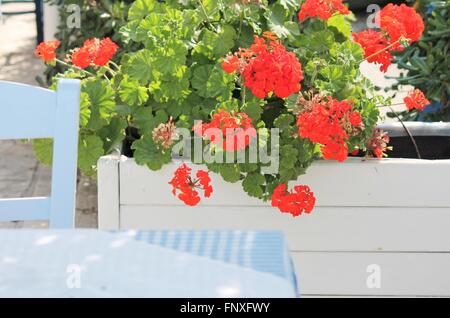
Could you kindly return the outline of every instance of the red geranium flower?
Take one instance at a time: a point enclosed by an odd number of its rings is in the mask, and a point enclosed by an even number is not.
[[[222,68],[225,72],[230,74],[238,70],[239,66],[239,59],[237,56],[233,55],[228,55],[224,60],[222,63]]]
[[[396,5],[390,3],[383,8],[380,12],[380,28],[389,35],[391,44],[393,43],[401,37],[406,38],[411,43],[419,40],[424,30],[424,23],[422,18],[415,10],[415,9],[404,4]],[[400,43],[396,48],[398,49],[402,49]]]
[[[409,93],[407,97],[404,98],[404,101],[408,110],[416,109],[420,111],[424,109],[426,106],[430,104],[430,101],[427,99],[422,91],[418,89],[415,89]]]
[[[422,17],[416,12],[414,8],[406,6],[405,4],[397,5],[389,4],[380,11],[380,24],[381,32],[368,30],[353,34],[354,41],[360,44],[365,52],[365,57],[369,62],[381,64],[380,70],[386,72],[393,60],[392,51],[400,51],[404,49],[401,41],[397,42],[401,38],[405,39],[410,43],[415,42],[419,40],[424,30],[424,23]],[[386,51],[382,49],[389,47]]]
[[[271,92],[281,98],[285,98],[299,91],[301,87],[300,82],[303,78],[303,72],[300,63],[295,54],[291,52],[287,52],[285,47],[280,43],[276,41],[276,36],[269,32],[265,32],[262,38],[255,36],[254,41],[250,49],[240,49],[236,55],[228,55],[222,64],[223,71],[230,73],[237,71],[244,77],[244,85],[249,88],[256,97],[261,98],[266,98]]]
[[[102,66],[106,65],[113,57],[118,49],[118,45],[116,44],[108,38],[101,40],[94,38],[85,41],[82,47],[74,50],[72,54],[72,63],[78,67],[83,69],[91,65]]]
[[[73,50],[72,57],[72,64],[82,69],[86,68],[91,65],[92,62],[91,55],[88,48],[84,47],[80,47],[82,48],[77,48]]]
[[[226,151],[236,151],[245,149],[251,142],[252,138],[256,137],[256,131],[252,124],[252,120],[246,113],[240,112],[239,113],[233,112],[229,112],[225,110],[220,110],[218,113],[214,114],[211,122],[207,123],[199,122],[193,127],[193,131],[198,135],[208,139],[214,144],[220,146]]]
[[[300,215],[304,212],[309,214],[314,208],[316,199],[313,193],[308,186],[304,185],[298,185],[294,187],[293,191],[289,192],[287,190],[287,185],[284,183],[277,186],[274,191],[272,197],[272,207],[278,207],[282,213],[289,213],[296,217]]]
[[[335,100],[328,96],[326,100],[316,99],[316,102],[311,103],[311,108],[300,113],[297,121],[298,133],[302,138],[306,138],[315,143],[322,144],[321,149],[324,159],[331,160],[336,160],[341,162],[346,160],[348,156],[348,148],[347,141],[350,135],[356,135],[363,124],[360,114],[353,111],[351,103],[347,101],[341,101]]]
[[[104,38],[104,39],[100,41],[100,45],[96,54],[93,60],[93,63],[98,66],[103,66],[107,64],[113,58],[119,47],[116,43],[115,43],[109,38]]]
[[[380,51],[387,47],[389,45],[389,41],[386,38],[382,32],[378,32],[370,29],[357,33],[353,33],[353,38],[356,43],[360,44],[364,51],[364,55],[368,62],[381,64],[380,69],[381,71],[386,72],[389,66],[391,65],[393,58],[389,50]],[[381,52],[375,55],[373,55],[378,52]]]
[[[34,53],[35,55],[36,56],[45,62],[49,62],[53,61],[56,57],[56,49],[60,46],[61,42],[57,40],[53,40],[55,41],[49,41],[40,43],[37,47]]]
[[[178,192],[178,198],[183,201],[187,205],[191,206],[195,206],[201,201],[199,194],[197,190],[204,190],[204,197],[210,197],[211,193],[213,192],[213,188],[210,184],[211,179],[210,178],[208,172],[201,170],[197,171],[196,175],[197,179],[193,180],[191,174],[192,169],[185,164],[183,164],[175,171],[173,179],[169,183],[173,188],[172,193],[176,196]]]
[[[298,17],[301,22],[308,17],[318,17],[323,20],[328,20],[333,14],[338,12],[345,15],[349,13],[348,7],[343,4],[341,0],[306,0],[302,5]]]

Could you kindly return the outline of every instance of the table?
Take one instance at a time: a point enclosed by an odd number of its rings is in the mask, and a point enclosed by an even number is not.
[[[275,231],[118,231],[112,232],[93,230],[0,230],[0,297],[196,297],[266,297],[296,297],[298,293],[292,264],[287,246],[282,233]]]

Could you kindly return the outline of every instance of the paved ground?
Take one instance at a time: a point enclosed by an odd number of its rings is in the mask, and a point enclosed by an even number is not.
[[[0,80],[7,80],[36,85],[35,77],[41,73],[43,69],[42,63],[33,56],[35,45],[35,27],[33,15],[19,15],[21,16],[4,17],[4,23],[0,25]],[[44,196],[50,194],[50,184],[51,174],[50,169],[37,163],[33,154],[30,143],[18,141],[0,141],[0,197]],[[95,181],[81,177],[78,184],[76,223],[77,227],[97,227],[97,200],[96,195],[97,191]],[[387,80],[376,66],[364,63],[361,68],[367,76],[373,79],[376,84],[382,87],[389,87],[394,80]],[[0,227],[46,227],[44,222],[12,222],[10,223],[0,223]],[[358,30],[365,28],[365,17],[360,17],[354,27]],[[15,4],[8,7],[12,10],[27,8],[27,4]],[[400,102],[408,89],[403,89],[393,103]],[[399,73],[393,66],[387,75],[392,76]],[[403,109],[405,106],[397,106],[396,109]],[[389,91],[386,95],[393,95]],[[383,108],[383,113],[388,109]]]
[[[36,45],[35,41],[36,33],[33,15],[21,15],[19,16],[4,16],[3,22],[0,26],[0,80],[6,80],[36,85],[35,77],[41,74],[43,67],[42,63],[34,57],[33,52]],[[50,194],[51,178],[51,172],[50,168],[42,166],[35,159],[29,142],[6,140],[8,141],[0,141],[0,197],[5,198],[35,196],[46,196]],[[95,181],[82,177],[78,181],[76,227],[97,227],[97,191]],[[46,222],[12,222],[8,223],[0,223],[0,228],[18,228],[25,227],[30,228],[47,226]],[[30,7],[27,4],[8,5],[8,10],[16,10]]]

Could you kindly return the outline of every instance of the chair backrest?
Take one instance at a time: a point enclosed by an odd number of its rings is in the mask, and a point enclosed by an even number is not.
[[[0,221],[16,221],[49,220],[51,228],[70,228],[74,227],[76,182],[80,94],[80,81],[71,79],[63,79],[58,82],[57,92],[49,90],[10,82],[0,81],[0,140],[30,138],[53,138],[52,185],[50,198],[43,198],[0,199]]]

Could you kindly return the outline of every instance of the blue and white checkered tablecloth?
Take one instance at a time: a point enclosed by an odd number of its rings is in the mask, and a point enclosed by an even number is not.
[[[294,297],[298,295],[293,268],[285,240],[280,232],[270,231],[125,231],[109,232],[93,230],[0,230],[0,297],[194,297]]]
[[[133,236],[137,240],[142,241],[183,252],[199,256],[204,256],[212,259],[253,269],[257,271],[269,273],[276,275],[290,281],[296,287],[296,279],[289,251],[283,234],[278,231],[252,231],[222,230],[184,230],[174,231],[167,230],[163,231],[128,231],[129,235]]]

